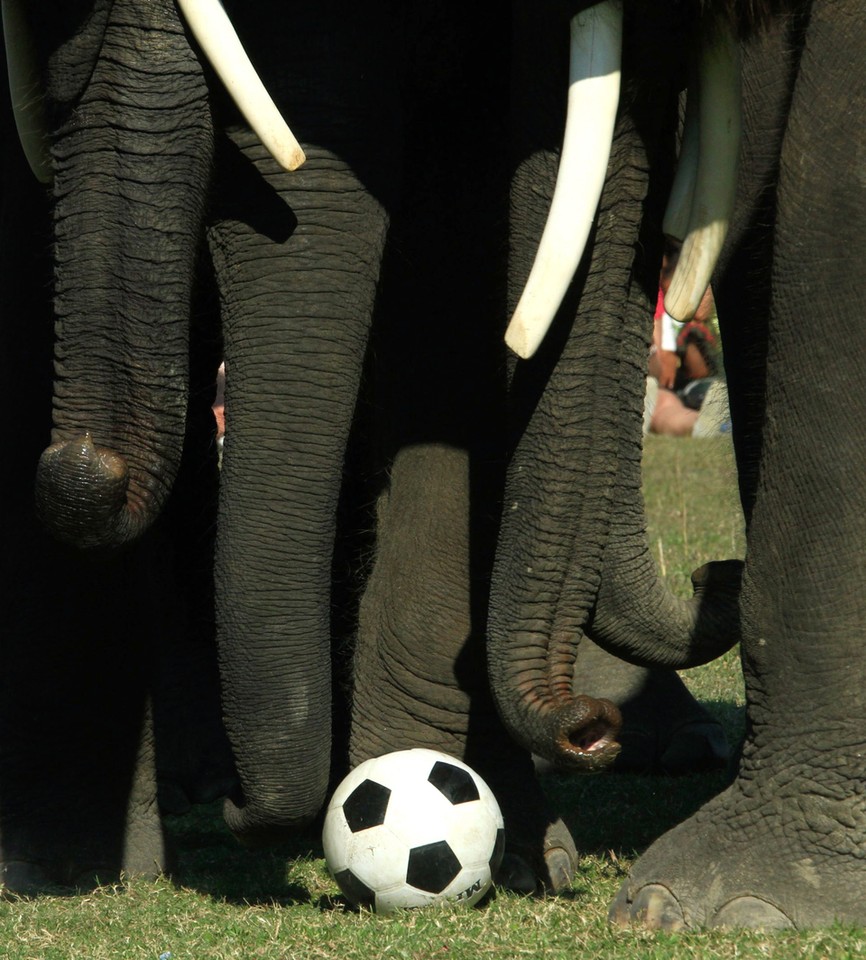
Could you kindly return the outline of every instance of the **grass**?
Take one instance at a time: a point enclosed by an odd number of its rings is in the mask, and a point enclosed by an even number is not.
[[[542,957],[551,958],[723,958],[866,957],[866,931],[837,929],[802,934],[714,933],[663,935],[611,928],[606,921],[607,908],[638,850],[721,788],[724,777],[713,775],[675,779],[604,775],[592,778],[551,777],[548,782],[549,796],[568,820],[584,855],[572,890],[559,897],[528,899],[500,893],[480,910],[445,908],[382,918],[348,909],[325,871],[317,835],[301,837],[292,847],[264,852],[240,849],[226,833],[216,804],[168,822],[178,857],[174,879],[136,880],[72,897],[48,897],[0,902],[0,956],[14,960],[156,960],[169,954],[172,960],[284,960],[402,958],[407,960]],[[650,540],[674,589],[687,594],[689,570],[710,558],[742,555],[742,525],[737,508],[730,451],[726,442],[649,437],[645,455]],[[711,704],[736,740],[742,723],[742,688],[735,653],[685,676],[697,696]]]

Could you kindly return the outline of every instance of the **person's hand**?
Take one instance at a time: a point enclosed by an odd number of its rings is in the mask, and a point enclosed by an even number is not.
[[[657,379],[660,386],[672,390],[679,363],[679,358],[675,352],[665,350],[658,348],[651,352],[649,363],[649,374]]]

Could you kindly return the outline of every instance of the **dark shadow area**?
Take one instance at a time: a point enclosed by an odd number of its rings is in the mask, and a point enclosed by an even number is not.
[[[238,905],[277,904],[285,906],[313,902],[313,895],[306,887],[290,879],[291,866],[295,862],[323,857],[320,829],[299,832],[297,837],[272,847],[252,849],[239,844],[230,833],[223,819],[221,801],[194,808],[183,816],[165,818],[166,832],[174,852],[172,878],[176,885],[197,890],[215,899]]]
[[[745,725],[745,708],[728,701],[701,701],[701,705],[722,724],[732,748],[732,758],[725,769],[677,776],[609,772],[590,776],[553,772],[544,773],[539,779],[552,806],[568,824],[579,852],[589,854],[613,852],[616,856],[631,857],[645,849],[657,838],[690,816],[733,781],[736,774],[739,751]]]
[[[127,845],[126,818],[134,787],[146,714],[146,616],[142,616],[142,589],[136,588],[146,567],[146,548],[114,560],[81,556],[53,542],[38,524],[33,506],[33,480],[39,455],[50,439],[53,327],[50,211],[48,189],[34,180],[20,149],[7,100],[4,95],[0,228],[0,402],[4,411],[4,451],[0,468],[0,608],[0,841],[4,863],[18,863],[3,876],[9,886],[73,885],[86,875],[108,881],[120,873]],[[150,837],[159,848],[159,828],[155,820],[141,829]]]
[[[745,735],[746,723],[746,715],[745,706],[727,701],[702,701],[702,704],[714,718],[722,724],[732,750],[733,760],[737,758]]]
[[[558,811],[570,829],[579,853],[592,854],[613,851],[617,856],[631,857],[645,849],[657,838],[690,816],[731,782],[731,776],[728,771],[675,777],[660,777],[629,774],[570,777],[565,774],[545,774],[541,779],[543,788],[554,809]]]
[[[294,232],[298,224],[297,216],[286,201],[231,140],[223,133],[219,133],[216,140],[215,159],[217,169],[210,216],[212,220],[227,219],[245,223],[275,243],[285,243]]]

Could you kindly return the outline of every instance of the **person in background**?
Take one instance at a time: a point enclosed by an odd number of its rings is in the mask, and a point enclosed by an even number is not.
[[[693,317],[685,323],[677,323],[664,311],[663,298],[668,288],[679,254],[679,247],[669,243],[663,259],[648,370],[649,376],[645,429],[655,433],[678,436],[701,435],[723,432],[727,417],[727,400],[724,382],[720,377],[721,363],[712,289],[708,287]]]

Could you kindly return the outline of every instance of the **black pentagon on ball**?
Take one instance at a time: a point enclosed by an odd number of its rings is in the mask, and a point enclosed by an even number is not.
[[[409,853],[406,881],[412,886],[420,890],[436,894],[442,892],[460,872],[461,864],[447,842],[443,840],[413,848]]]
[[[377,826],[381,825],[384,821],[391,794],[390,789],[370,779],[364,779],[352,792],[342,805],[345,818],[350,830],[354,833]]]
[[[348,868],[335,874],[334,878],[344,894],[354,905],[375,908],[375,893]]]
[[[428,777],[428,781],[435,787],[453,804],[459,804],[478,800],[480,796],[476,783],[468,771],[455,765],[442,761],[436,761]]]

